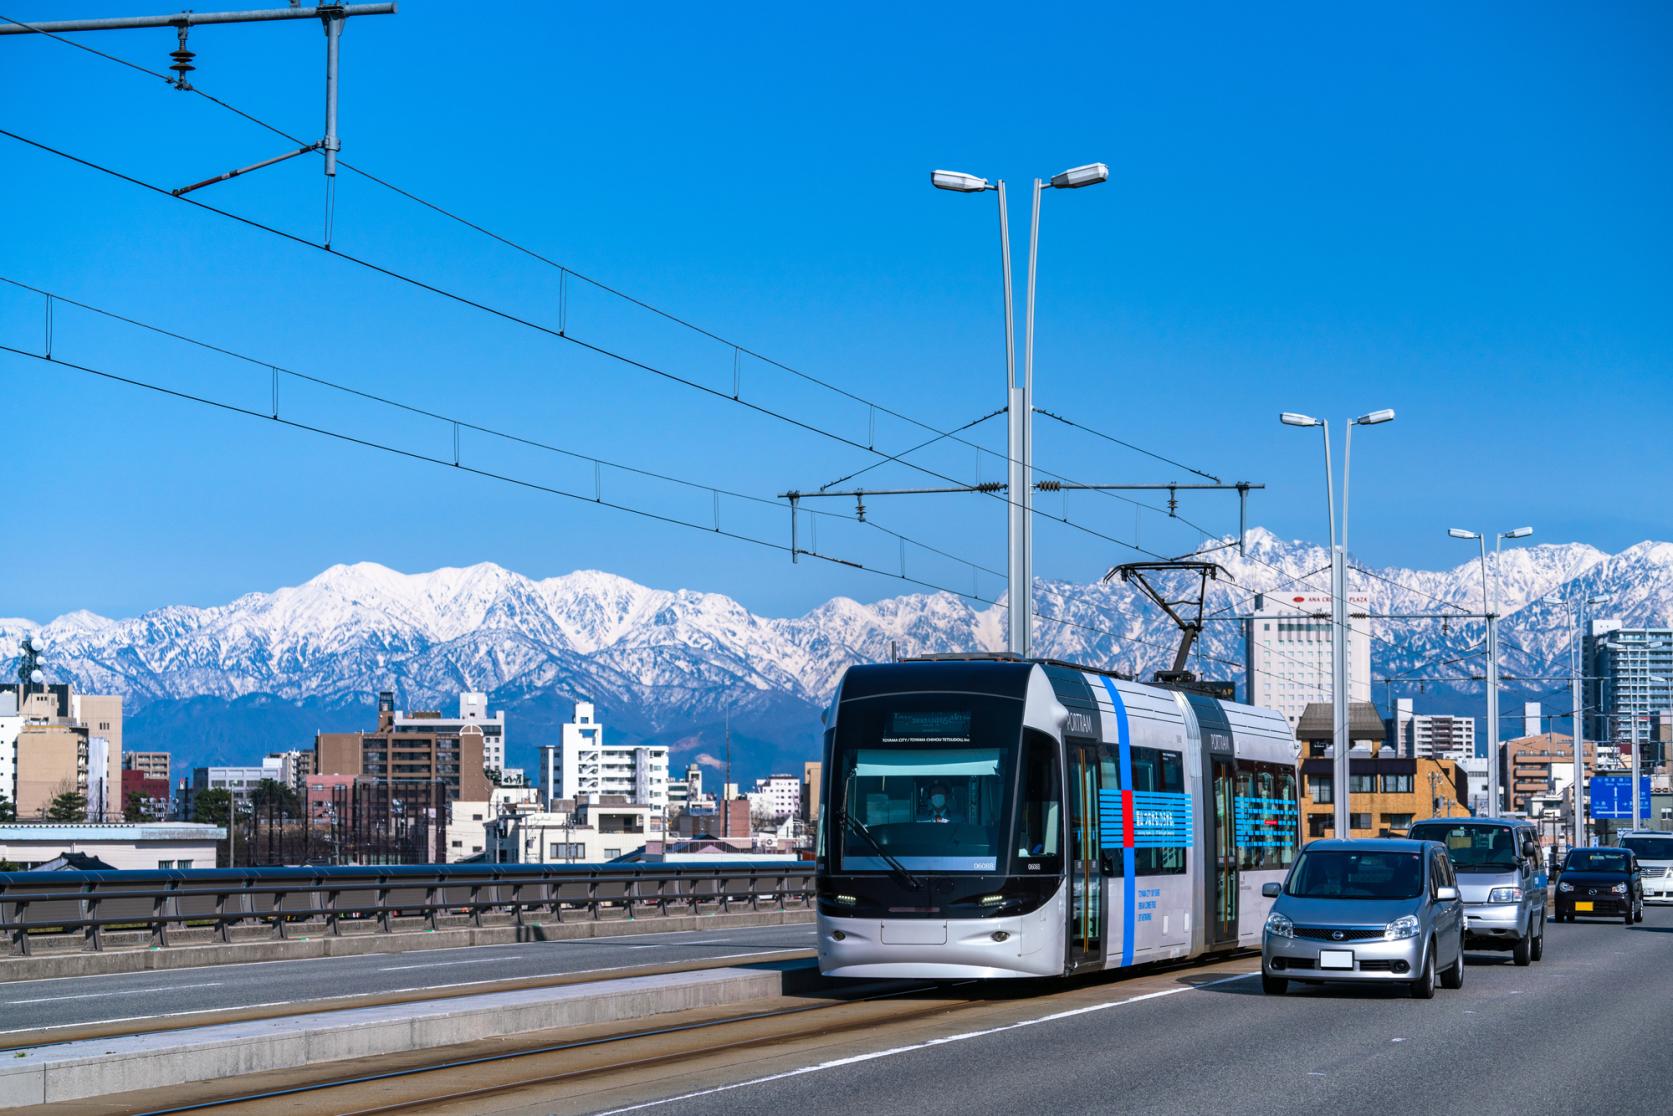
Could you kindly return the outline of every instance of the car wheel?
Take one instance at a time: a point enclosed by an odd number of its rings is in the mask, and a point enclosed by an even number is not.
[[[1642,904],[1640,904],[1637,909],[1635,916],[1634,921],[1641,923],[1644,918],[1644,909]]]
[[[1633,914],[1630,905],[1628,910],[1624,916],[1624,923],[1629,926],[1634,922]]]
[[[1537,962],[1543,958],[1544,946],[1544,939],[1545,927],[1542,919],[1538,935],[1533,940],[1531,952],[1532,959]]]
[[[1518,966],[1529,966],[1532,961],[1532,935],[1530,927],[1530,932],[1517,939],[1513,947],[1513,961]]]
[[[1410,986],[1410,993],[1413,998],[1428,1000],[1432,999],[1435,994],[1437,982],[1436,977],[1433,942],[1426,952],[1422,972],[1418,979],[1412,982]]]
[[[1263,994],[1277,996],[1286,994],[1289,982],[1286,978],[1271,976],[1263,973],[1261,979]]]
[[[1457,960],[1441,977],[1441,985],[1450,990],[1456,990],[1463,987],[1465,963],[1462,935],[1460,939]]]

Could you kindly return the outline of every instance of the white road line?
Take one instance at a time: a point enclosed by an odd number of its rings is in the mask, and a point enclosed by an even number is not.
[[[0,1036],[103,1024],[180,1017],[226,1011],[329,1002],[336,1000],[411,992],[436,991],[477,986],[546,975],[559,976],[576,976],[615,972],[641,967],[635,964],[590,969],[574,970],[545,974],[529,974],[472,981],[372,990],[299,1000],[273,1001],[250,1004],[235,1004],[209,1008],[144,1015],[75,1021],[68,1023],[0,1030]],[[703,957],[705,961],[738,959],[782,953],[787,951],[776,949]],[[121,993],[98,993],[48,997],[23,1002],[49,1002],[62,999],[91,998]],[[132,990],[137,991],[166,991],[186,987],[206,987],[211,985],[178,985],[160,989]]]
[[[928,1040],[923,1042],[823,1062],[775,1074],[601,1112],[596,1116],[610,1116],[652,1108],[760,1084],[772,1082],[1006,1032],[1196,990],[1258,976],[1258,971],[1223,978],[1197,985],[1180,987],[1062,1011],[1010,1024]]]
[[[104,991],[92,993],[53,996],[5,1001],[0,1001],[0,1006],[10,1006],[81,999],[100,998],[111,996],[174,991],[178,990],[221,986],[225,982],[210,982],[204,983],[147,988]]]
[[[374,971],[384,972],[459,966],[466,965],[487,964],[526,959],[528,955],[499,956],[451,961],[444,961],[425,964],[414,964],[380,967]]]

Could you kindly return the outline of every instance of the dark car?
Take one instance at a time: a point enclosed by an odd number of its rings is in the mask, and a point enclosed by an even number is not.
[[[1641,871],[1634,853],[1625,848],[1583,847],[1572,849],[1564,863],[1557,889],[1556,919],[1571,922],[1578,916],[1619,916],[1629,925],[1643,920],[1643,888]]]

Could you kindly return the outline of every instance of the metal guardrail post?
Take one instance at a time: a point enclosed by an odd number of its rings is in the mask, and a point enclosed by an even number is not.
[[[94,885],[91,881],[84,885],[82,890],[87,897],[80,901],[82,918],[88,921],[84,931],[84,940],[90,943],[93,951],[102,951],[103,946],[98,919],[98,910],[100,899],[93,890]]]
[[[434,931],[438,929],[438,887],[433,885],[426,889],[427,922],[430,930]]]
[[[166,948],[168,944],[167,938],[168,906],[169,899],[168,892],[175,890],[176,882],[171,880],[168,891],[156,897],[153,904],[153,915],[152,940],[157,949]]]
[[[592,916],[594,921],[598,921],[600,917],[600,907],[597,895],[597,872],[589,873],[588,888],[588,898]]]
[[[28,899],[18,899],[14,905],[14,917],[18,923],[15,933],[17,946],[23,956],[30,956],[30,946],[26,917],[28,905]]]
[[[386,933],[391,931],[391,912],[389,903],[391,888],[387,886],[387,881],[380,878],[380,884],[376,890],[377,898],[377,912],[379,916],[380,929]]]
[[[332,936],[341,936],[339,907],[341,892],[337,888],[327,889],[326,921],[328,933]]]

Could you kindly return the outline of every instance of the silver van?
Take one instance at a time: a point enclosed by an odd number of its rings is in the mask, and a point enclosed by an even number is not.
[[[1511,951],[1515,964],[1525,967],[1543,956],[1548,890],[1548,880],[1536,828],[1525,819],[1468,817],[1428,819],[1414,824],[1408,832],[1412,839],[1438,842],[1446,849],[1457,876],[1465,908],[1467,949]]]
[[[1463,919],[1456,879],[1443,849],[1434,843],[1402,839],[1326,840],[1309,842],[1282,883],[1263,884],[1261,895],[1276,899],[1265,925],[1262,946],[1262,987],[1267,994],[1282,994],[1290,983],[1355,982],[1404,984],[1415,998],[1432,998],[1437,984],[1456,990],[1464,978]]]

